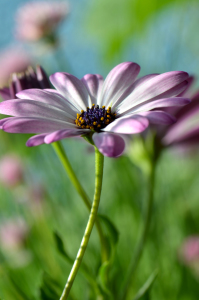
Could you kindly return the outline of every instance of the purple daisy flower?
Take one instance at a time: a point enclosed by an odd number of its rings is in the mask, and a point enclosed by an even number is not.
[[[46,143],[48,144],[69,137],[88,135],[92,136],[93,142],[98,148],[100,152],[109,157],[117,157],[121,155],[125,147],[123,135],[139,133],[146,129],[149,123],[168,124],[175,122],[175,118],[162,110],[150,111],[162,107],[181,106],[190,102],[190,100],[184,97],[176,97],[186,88],[188,75],[186,72],[178,71],[174,71],[161,74],[155,74],[147,75],[136,80],[136,78],[140,70],[140,66],[132,62],[124,62],[112,69],[105,80],[100,75],[87,74],[80,80],[71,74],[58,72],[50,76],[50,80],[56,90],[50,89],[41,90],[39,89],[31,89],[22,91],[17,94],[18,99],[8,100],[0,103],[0,113],[13,116],[0,121],[0,126],[4,131],[12,133],[35,133],[37,135],[30,138],[27,142],[27,146],[34,146]]]

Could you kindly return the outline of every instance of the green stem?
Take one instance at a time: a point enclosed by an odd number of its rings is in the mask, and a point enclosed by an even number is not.
[[[91,207],[90,201],[86,193],[80,183],[67,157],[61,142],[57,141],[59,142],[56,142],[52,143],[54,149],[62,164],[75,188],[81,197],[84,203],[89,211],[90,213]],[[99,235],[101,247],[101,250],[102,262],[105,262],[108,258],[108,251],[106,248],[106,241],[105,241],[103,233],[99,220],[97,218],[96,223],[96,227]]]
[[[85,251],[87,247],[92,230],[97,216],[97,213],[100,200],[102,186],[103,170],[104,156],[100,153],[96,147],[95,148],[95,191],[94,198],[91,209],[88,222],[86,227],[85,232],[83,237],[74,263],[63,292],[61,296],[60,300],[65,300],[67,299],[73,283],[82,261]]]
[[[149,174],[149,189],[148,198],[145,215],[143,231],[134,254],[129,265],[129,268],[126,275],[122,289],[122,291],[119,297],[120,300],[122,300],[126,299],[126,296],[128,293],[129,288],[132,286],[133,279],[137,268],[141,257],[143,252],[147,237],[149,232],[151,219],[153,203],[154,195],[154,191],[155,171],[156,161],[151,162],[151,166]]]

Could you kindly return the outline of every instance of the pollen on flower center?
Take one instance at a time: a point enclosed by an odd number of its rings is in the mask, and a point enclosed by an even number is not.
[[[105,109],[105,106],[102,106],[102,108],[99,108],[99,105],[97,105],[93,104],[91,108],[87,107],[87,111],[81,111],[81,114],[77,114],[77,117],[75,121],[76,125],[81,128],[86,129],[90,129],[96,131],[100,131],[100,129],[104,128],[113,121],[114,121],[116,117],[116,113],[112,113],[111,111],[111,107],[108,107],[108,109]]]

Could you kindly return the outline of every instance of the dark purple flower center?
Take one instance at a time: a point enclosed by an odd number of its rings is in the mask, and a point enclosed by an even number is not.
[[[111,107],[108,107],[108,109],[105,109],[105,106],[102,106],[102,108],[99,108],[99,105],[97,105],[93,104],[91,108],[87,108],[87,111],[81,111],[81,114],[77,114],[77,117],[75,121],[76,125],[81,128],[85,129],[89,129],[100,132],[99,131],[104,128],[109,124],[115,120],[116,116],[116,114],[111,112]]]

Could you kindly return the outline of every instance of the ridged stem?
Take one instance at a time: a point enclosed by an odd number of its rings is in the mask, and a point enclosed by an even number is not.
[[[103,170],[104,156],[100,153],[96,147],[95,148],[95,192],[93,201],[90,213],[88,222],[78,251],[77,255],[70,273],[66,284],[62,294],[60,300],[65,300],[67,299],[74,281],[82,261],[85,252],[87,247],[92,230],[97,216],[97,213],[100,200],[102,186]]]
[[[81,197],[81,198],[89,211],[90,213],[91,207],[91,206],[89,198],[80,183],[70,163],[62,145],[61,142],[57,141],[57,142],[52,143],[52,145],[63,166],[69,177],[69,178],[77,191]],[[97,218],[96,222],[96,226],[100,240],[101,248],[102,263],[106,261],[108,257],[108,252],[106,248],[106,244],[101,226],[99,221]]]

